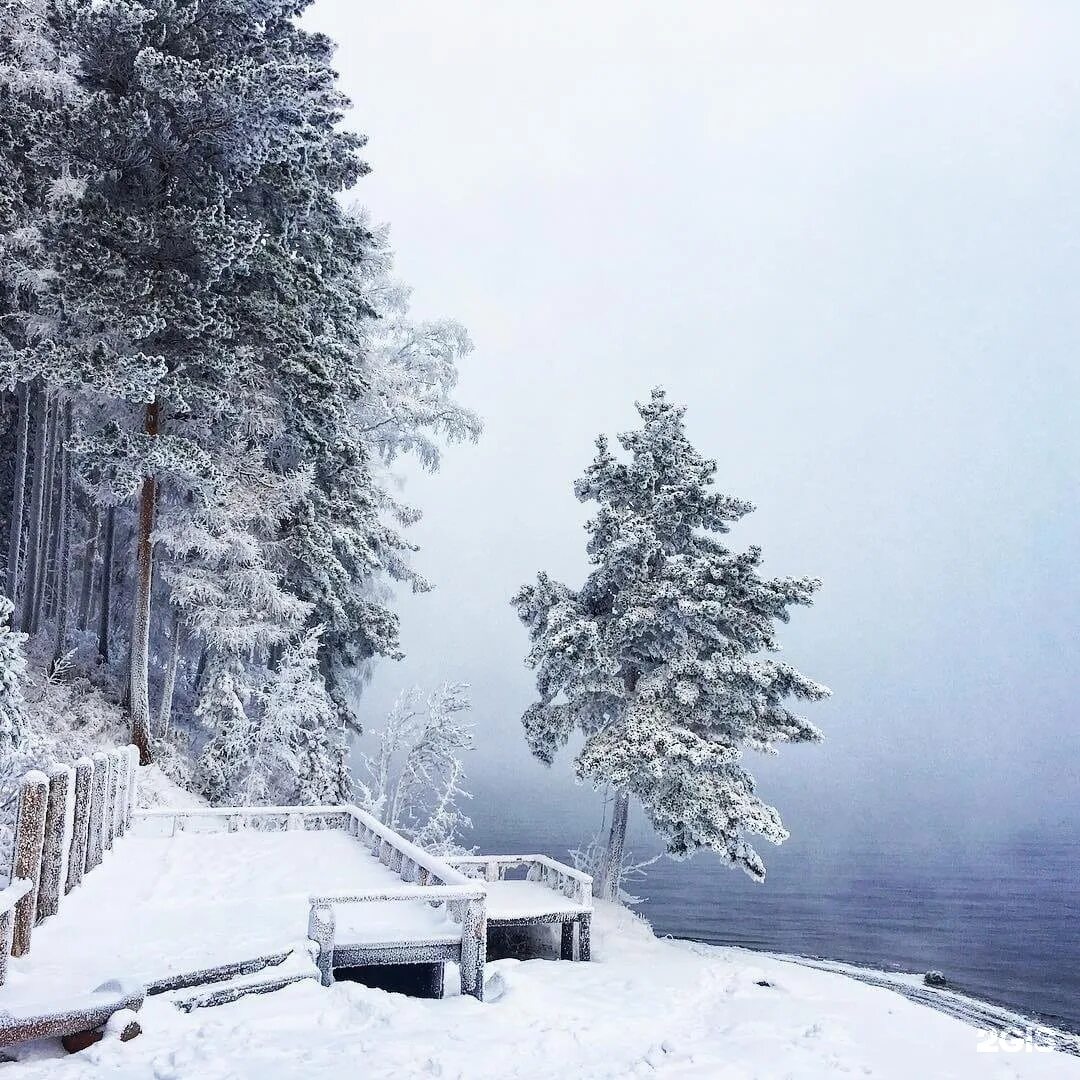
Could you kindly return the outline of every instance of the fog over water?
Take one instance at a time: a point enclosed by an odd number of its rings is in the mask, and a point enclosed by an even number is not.
[[[968,842],[1030,842],[1025,872],[1038,876],[1040,837],[1068,843],[1078,832],[1080,437],[1078,426],[1080,111],[1080,7],[1070,3],[751,4],[357,4],[352,0],[319,0],[307,20],[341,42],[337,62],[374,170],[356,192],[377,220],[390,221],[400,275],[414,286],[417,312],[460,318],[478,346],[463,366],[461,394],[487,421],[481,444],[451,450],[438,477],[408,475],[406,494],[426,515],[413,534],[435,593],[399,599],[406,661],[380,663],[362,709],[373,726],[401,687],[455,678],[472,684],[478,748],[469,761],[476,817],[581,835],[600,820],[595,796],[574,786],[568,754],[549,771],[528,757],[518,721],[532,694],[525,635],[507,601],[539,568],[577,584],[585,572],[583,509],[570,492],[597,435],[633,424],[633,401],[659,382],[688,407],[689,434],[719,464],[719,485],[759,507],[729,538],[734,545],[761,544],[769,573],[820,575],[821,599],[782,631],[787,658],[835,692],[809,713],[828,739],[750,765],[795,837],[822,865],[915,842],[943,875]],[[719,890],[726,870],[703,858]]]

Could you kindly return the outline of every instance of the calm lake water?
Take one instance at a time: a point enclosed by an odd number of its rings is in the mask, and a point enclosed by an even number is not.
[[[790,840],[781,848],[763,850],[769,869],[767,882],[760,886],[706,854],[681,864],[662,858],[632,890],[645,899],[639,908],[659,933],[708,942],[826,958],[883,969],[911,972],[942,971],[956,989],[1080,1033],[1080,842],[1073,836],[970,843],[944,849],[888,839],[887,846],[860,845],[839,850]],[[543,815],[529,815],[527,824],[512,813],[475,829],[469,840],[484,852],[537,850],[563,860],[584,835],[558,825],[543,833]],[[651,837],[631,835],[636,859],[658,850]]]

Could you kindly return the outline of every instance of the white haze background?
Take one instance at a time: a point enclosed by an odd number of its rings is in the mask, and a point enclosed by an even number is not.
[[[464,365],[461,397],[487,421],[481,444],[451,452],[436,483],[410,474],[406,495],[424,509],[418,563],[438,591],[399,602],[407,661],[381,663],[362,707],[366,724],[377,727],[399,687],[456,679],[472,683],[479,751],[471,756],[476,817],[513,817],[532,801],[575,816],[588,797],[573,786],[568,757],[548,773],[527,755],[518,724],[533,684],[521,661],[527,643],[507,600],[540,567],[574,584],[584,575],[584,510],[570,493],[598,432],[623,430],[655,382],[689,406],[689,432],[702,451],[718,458],[720,485],[760,508],[730,537],[735,545],[762,544],[768,571],[822,576],[821,599],[782,633],[789,658],[836,695],[811,711],[828,741],[750,764],[798,839],[986,836],[1080,824],[1076,727],[1080,439],[1077,432],[1080,143],[1080,7],[1071,2],[829,3],[364,3],[318,0],[307,21],[341,41],[337,62],[374,170],[357,191],[376,219],[391,221],[400,274],[414,285],[417,313],[461,318],[478,345]]]

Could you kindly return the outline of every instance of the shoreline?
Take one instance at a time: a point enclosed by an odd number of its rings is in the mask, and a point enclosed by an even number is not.
[[[1055,1050],[1080,1058],[1080,1034],[1058,1026],[1046,1019],[1022,1013],[950,988],[935,988],[924,985],[922,974],[894,972],[822,958],[755,949],[739,945],[720,945],[689,938],[679,938],[669,936],[668,940],[684,943],[694,950],[730,949],[812,969],[845,976],[863,984],[889,990],[913,1002],[927,1007],[989,1033],[996,1038],[1018,1038],[1037,1047]]]

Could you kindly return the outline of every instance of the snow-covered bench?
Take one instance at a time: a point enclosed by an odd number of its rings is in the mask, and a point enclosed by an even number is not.
[[[484,879],[487,898],[486,922],[489,927],[542,924],[561,924],[561,957],[571,961],[575,955],[574,943],[575,927],[577,934],[577,958],[587,962],[591,957],[592,877],[544,855],[480,855],[450,856],[445,861],[472,879]],[[510,879],[507,874],[525,869],[525,879]]]

